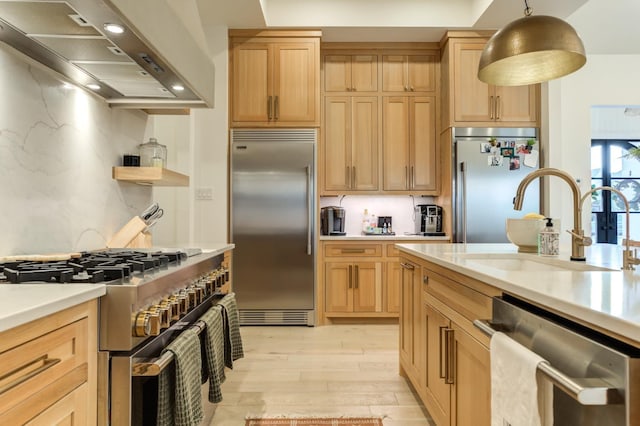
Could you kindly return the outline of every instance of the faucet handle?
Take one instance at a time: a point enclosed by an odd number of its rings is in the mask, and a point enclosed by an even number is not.
[[[581,245],[584,246],[588,246],[592,245],[592,238],[588,236],[582,235],[579,234],[571,230],[566,231],[574,237],[581,241]],[[640,242],[638,245],[640,246]]]

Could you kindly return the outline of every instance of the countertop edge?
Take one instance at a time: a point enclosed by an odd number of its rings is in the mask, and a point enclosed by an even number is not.
[[[36,302],[28,306],[18,307],[16,311],[2,310],[4,311],[0,318],[0,332],[2,332],[55,313],[71,307],[100,297],[106,294],[106,285],[100,284],[68,284],[61,286],[58,284],[27,284],[23,286],[16,286],[8,284],[5,286],[0,286],[0,298],[5,299],[9,290],[16,290],[23,293],[21,298],[29,298],[29,292],[37,291],[41,295],[45,293],[55,299],[53,300],[48,299]]]

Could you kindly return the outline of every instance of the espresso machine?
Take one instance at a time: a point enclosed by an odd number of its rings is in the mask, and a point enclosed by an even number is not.
[[[432,204],[415,205],[415,235],[432,236],[444,235],[442,228],[442,207]]]
[[[346,215],[346,212],[344,208],[336,206],[321,207],[320,222],[321,220],[321,235],[331,235],[335,236],[346,235],[346,232],[344,231]]]

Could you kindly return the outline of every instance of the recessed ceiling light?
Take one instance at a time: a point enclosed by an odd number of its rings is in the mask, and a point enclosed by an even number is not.
[[[124,27],[118,24],[109,23],[105,23],[103,26],[104,29],[109,32],[115,34],[120,34],[124,32]]]
[[[101,88],[101,86],[97,84],[93,83],[90,83],[85,86],[93,90],[100,90]]]
[[[182,91],[184,90],[184,86],[180,84],[176,84],[172,86],[172,89],[176,91]]]

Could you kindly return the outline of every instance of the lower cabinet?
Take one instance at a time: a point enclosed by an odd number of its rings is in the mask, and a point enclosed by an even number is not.
[[[0,425],[95,425],[97,420],[97,301],[93,300],[13,328],[0,333],[0,375],[2,383],[0,394]]]
[[[318,287],[316,295],[317,305],[317,325],[347,319],[363,323],[383,320],[394,321],[400,316],[402,270],[399,260],[399,252],[395,245],[400,240],[390,240],[385,237],[385,242],[375,238],[370,241],[354,240],[321,240],[318,263]],[[420,310],[415,310],[418,319]],[[403,243],[417,242],[402,240]],[[443,241],[431,240],[435,243]],[[425,239],[418,241],[424,243]]]
[[[403,272],[400,332],[400,361],[401,371],[410,381],[438,426],[475,426],[490,425],[490,358],[488,346],[489,339],[473,327],[472,320],[491,318],[491,297],[498,295],[499,291],[438,266],[410,256],[402,256],[401,265],[412,265],[414,273]],[[415,319],[415,312],[419,308],[420,318]],[[420,287],[420,294],[414,294],[415,287]],[[421,276],[417,276],[416,270],[421,271]]]

